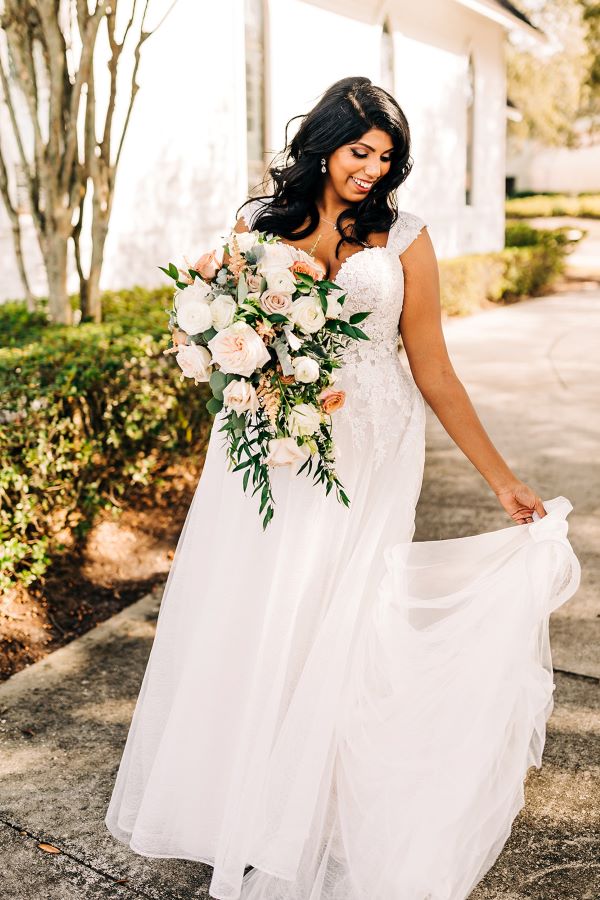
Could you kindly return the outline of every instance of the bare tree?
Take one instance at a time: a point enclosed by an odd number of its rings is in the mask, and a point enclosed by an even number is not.
[[[0,29],[4,39],[0,54],[0,81],[27,190],[30,209],[47,274],[50,318],[55,322],[70,323],[71,312],[67,290],[68,246],[72,240],[80,284],[82,317],[101,321],[99,284],[104,250],[112,208],[116,175],[138,88],[137,79],[142,45],[160,26],[177,1],[173,1],[152,31],[146,25],[151,0],[0,0]],[[12,225],[16,256],[26,292],[30,295],[22,253],[19,217],[11,200],[3,147],[0,142],[0,191]],[[101,27],[105,28],[109,51],[105,110],[99,116],[94,75],[94,57]],[[86,274],[82,261],[81,238],[85,226],[91,235],[91,260]],[[118,130],[114,123],[118,93],[126,113]],[[131,66],[124,90],[122,78],[117,82],[122,56]],[[91,222],[84,222],[87,190],[91,190]],[[117,23],[122,31],[117,37]]]

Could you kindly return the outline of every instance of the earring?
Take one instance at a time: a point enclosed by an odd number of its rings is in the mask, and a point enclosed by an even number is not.
[[[323,158],[321,158],[321,172],[324,173],[326,172],[326,160],[323,156]]]

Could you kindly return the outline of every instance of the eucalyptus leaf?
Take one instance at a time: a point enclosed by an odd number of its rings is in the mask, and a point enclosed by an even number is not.
[[[210,375],[209,382],[210,386],[214,394],[218,391],[222,393],[227,383],[226,375],[220,371],[216,370]]]
[[[243,272],[240,272],[237,288],[237,299],[239,303],[243,303],[246,298],[248,294],[248,287],[247,282],[245,276]]]
[[[215,415],[220,412],[223,407],[222,401],[212,397],[207,401],[206,406],[207,411],[211,414]]]

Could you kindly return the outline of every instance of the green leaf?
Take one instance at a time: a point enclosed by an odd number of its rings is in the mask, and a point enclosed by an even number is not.
[[[297,281],[299,281],[306,285],[310,287],[314,284],[314,278],[308,274],[299,272],[295,272],[294,274]]]
[[[248,292],[248,287],[247,282],[245,276],[243,272],[240,272],[237,288],[237,299],[238,303],[242,303],[246,299]]]
[[[356,324],[362,321],[371,315],[371,311],[367,311],[363,312],[359,312],[354,314],[349,317],[349,322],[352,324]]]
[[[213,326],[202,333],[202,340],[206,343],[216,335],[217,333],[216,329]]]
[[[344,321],[340,321],[340,331],[349,336],[353,338],[357,337],[356,336],[356,331],[355,327]]]
[[[243,489],[245,493],[247,488],[250,474],[250,469],[248,468],[243,477]]]
[[[252,464],[252,460],[251,459],[247,459],[237,465],[232,471],[235,472],[243,469],[251,465]]]
[[[288,317],[282,314],[275,313],[269,314],[263,313],[263,317],[269,321],[273,323],[287,322],[289,321]]]
[[[215,397],[212,397],[207,401],[206,406],[207,411],[213,415],[215,415],[220,412],[223,407],[223,402]]]
[[[227,384],[227,380],[225,374],[218,370],[215,370],[210,376],[209,383],[214,395],[216,396],[220,395],[219,399],[222,399],[223,390]]]
[[[170,262],[168,268],[168,274],[174,279],[178,279],[179,275],[179,271],[177,266]]]
[[[355,327],[355,332],[357,337],[364,340],[370,340],[369,336],[363,331],[359,328]]]

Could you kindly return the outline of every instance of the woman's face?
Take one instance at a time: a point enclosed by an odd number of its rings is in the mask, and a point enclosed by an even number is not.
[[[374,127],[366,132],[356,141],[340,146],[330,156],[327,162],[328,173],[325,177],[330,179],[331,185],[341,199],[354,203],[358,202],[369,193],[374,183],[387,174],[391,165],[392,140],[387,133]]]

